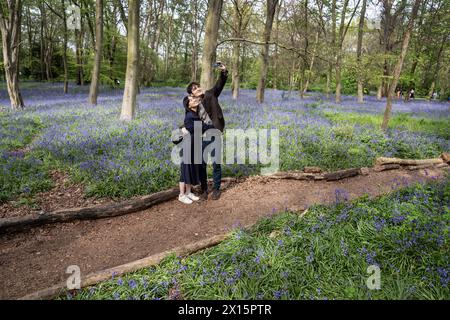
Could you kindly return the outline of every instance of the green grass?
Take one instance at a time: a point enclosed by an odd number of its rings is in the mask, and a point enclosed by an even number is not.
[[[53,185],[48,174],[49,168],[42,160],[34,158],[33,155],[22,152],[14,152],[26,146],[31,142],[35,135],[39,134],[44,126],[38,117],[27,117],[20,114],[14,115],[7,117],[0,113],[0,170],[2,171],[0,175],[0,203],[13,199],[17,199],[17,205],[33,205],[32,198],[36,193],[47,190]]]
[[[450,121],[448,118],[442,119],[436,119],[421,117],[413,117],[406,114],[402,114],[398,115],[394,115],[389,122],[389,128],[396,129],[405,129],[409,131],[429,133],[446,139],[450,139],[450,133],[449,129],[450,125]],[[375,115],[357,113],[343,112],[338,113],[330,111],[323,111],[323,115],[334,122],[344,122],[363,125],[369,125],[380,129],[383,118],[383,114]]]
[[[229,239],[217,246],[185,258],[171,256],[158,265],[106,281],[95,286],[71,293],[60,298],[81,299],[169,299],[177,295],[186,299],[449,299],[450,248],[449,233],[450,211],[448,205],[450,198],[450,180],[448,176],[444,181],[422,185],[418,184],[374,200],[363,198],[351,203],[345,201],[345,190],[336,191],[336,204],[328,206],[313,206],[304,217],[290,212],[263,219],[249,231],[235,229]],[[378,265],[381,270],[381,290],[369,290],[366,284],[369,277],[367,270],[370,265]]]

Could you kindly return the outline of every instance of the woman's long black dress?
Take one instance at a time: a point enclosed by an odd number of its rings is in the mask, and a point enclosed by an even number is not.
[[[184,123],[185,127],[190,133],[190,140],[186,136],[183,140],[182,145],[182,160],[181,167],[180,182],[183,182],[187,184],[196,185],[200,185],[200,172],[202,164],[201,163],[197,164],[194,163],[194,123],[201,120],[196,112],[190,110],[186,112]],[[190,151],[190,163],[184,163],[183,159],[184,151]],[[209,129],[214,127],[212,125],[208,125],[202,122],[202,133]],[[197,151],[202,153],[202,145],[200,145]]]

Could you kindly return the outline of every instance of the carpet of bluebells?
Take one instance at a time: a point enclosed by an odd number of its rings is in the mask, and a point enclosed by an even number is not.
[[[250,230],[244,230],[237,226],[226,241],[215,247],[185,258],[173,256],[167,258],[160,264],[126,275],[112,275],[110,280],[88,288],[68,292],[59,299],[109,299],[113,300],[170,299],[335,299],[450,299],[450,206],[450,176],[443,180],[424,184],[415,184],[377,199],[362,198],[352,202],[347,202],[348,195],[342,190],[336,190],[336,203],[326,206],[314,206],[303,217],[291,212],[264,218]],[[378,266],[380,271],[380,289],[371,291],[367,286],[369,266]]]
[[[30,199],[38,192],[49,189],[52,185],[48,170],[57,169],[67,172],[74,182],[83,183],[86,187],[87,196],[124,198],[156,192],[173,186],[179,181],[179,167],[170,161],[173,145],[170,140],[170,132],[183,123],[184,113],[181,102],[186,92],[181,88],[144,88],[138,98],[137,119],[131,123],[124,123],[119,120],[122,96],[122,91],[103,88],[96,107],[87,104],[88,87],[71,86],[70,94],[64,96],[61,84],[25,83],[22,92],[27,107],[25,111],[18,113],[10,111],[6,90],[0,88],[0,172],[0,203],[12,199]],[[438,156],[441,152],[450,150],[449,131],[449,104],[445,102],[425,101],[395,102],[392,126],[386,134],[379,127],[385,103],[368,96],[365,105],[358,105],[355,97],[345,97],[342,104],[336,105],[332,99],[319,94],[312,94],[302,100],[295,92],[290,96],[281,91],[267,90],[265,103],[259,106],[255,101],[255,91],[243,90],[238,102],[233,102],[229,89],[225,89],[221,97],[227,128],[271,128],[280,130],[280,170],[296,170],[310,165],[319,166],[326,170],[332,170],[366,166],[371,166],[376,156],[393,156],[405,158],[425,158]],[[224,176],[243,176],[261,173],[259,165],[236,165],[224,165]],[[26,152],[22,150],[27,144],[31,151]]]

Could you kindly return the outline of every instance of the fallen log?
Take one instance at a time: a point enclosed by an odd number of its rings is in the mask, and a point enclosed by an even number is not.
[[[450,161],[450,154],[445,152],[443,154],[442,152],[441,158],[445,163],[449,163]]]
[[[303,171],[306,173],[322,173],[322,169],[319,167],[305,167]]]
[[[410,165],[415,166],[419,165],[432,164],[440,164],[444,162],[443,158],[427,159],[416,160],[414,159],[409,159],[389,158],[381,157],[376,159],[376,164],[379,165],[395,164],[404,165]]]
[[[325,174],[324,176],[327,181],[334,181],[339,180],[350,177],[353,177],[361,174],[361,169],[357,168],[358,169],[352,169],[342,170],[330,173]]]
[[[174,198],[179,194],[179,188],[173,188],[168,190],[131,200],[104,205],[100,205],[81,208],[74,208],[58,210],[50,213],[45,213],[41,215],[37,215],[0,219],[0,234],[21,231],[34,227],[47,224],[66,222],[77,220],[97,219],[114,217],[147,209],[152,206]]]
[[[406,169],[409,170],[418,170],[423,169],[430,168],[434,166],[433,164],[421,164],[423,165],[411,166],[406,166]]]
[[[305,173],[301,173],[283,172],[279,172],[267,177],[270,179],[282,179],[301,180],[318,180],[323,179],[323,176],[317,176],[313,174]]]
[[[379,172],[390,170],[400,169],[398,168],[402,167],[398,164],[388,164],[384,165],[378,165],[374,167],[374,171]]]
[[[90,220],[115,217],[140,211],[145,210],[160,203],[174,199],[179,195],[179,188],[173,188],[167,190],[125,201],[87,207],[79,208],[60,209],[52,212],[39,215],[30,215],[22,217],[6,218],[0,219],[0,234],[18,232],[24,231],[34,227],[56,223],[68,222],[76,220]],[[222,180],[225,184],[224,189],[232,182],[238,180],[234,178],[223,178]]]

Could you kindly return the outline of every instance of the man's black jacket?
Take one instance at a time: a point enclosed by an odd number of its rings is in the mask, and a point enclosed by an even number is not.
[[[228,78],[228,71],[221,71],[220,77],[213,88],[205,92],[205,95],[202,102],[206,111],[211,119],[213,123],[214,127],[222,132],[224,131],[225,123],[222,110],[219,104],[218,99],[225,85]],[[184,106],[186,110],[189,110],[188,105],[189,102],[188,97],[185,97],[183,101]]]

